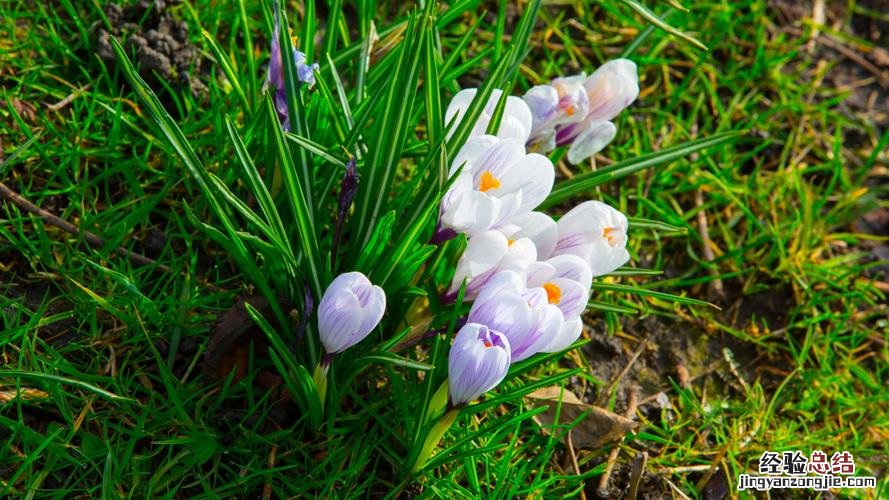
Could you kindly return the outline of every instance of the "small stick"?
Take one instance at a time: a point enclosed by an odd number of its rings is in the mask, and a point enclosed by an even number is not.
[[[91,84],[87,84],[82,87],[73,91],[68,95],[60,101],[54,104],[46,104],[46,107],[51,110],[54,111],[60,110],[69,104],[77,97],[89,88]]]
[[[45,210],[38,207],[0,181],[0,196],[26,211],[38,216],[46,223],[61,229],[69,234],[82,236],[93,247],[100,248],[104,246],[104,240],[92,232],[80,229],[76,226]],[[157,265],[157,268],[163,272],[171,272],[170,267],[156,262],[155,260],[143,255],[118,246],[115,250],[118,254],[128,258],[133,262],[139,265]]]
[[[620,446],[615,446],[611,451],[608,457],[605,471],[601,477],[597,491],[598,496],[603,497],[609,497],[608,492],[608,483],[614,466],[618,457],[620,450]],[[639,390],[638,386],[633,386],[629,391],[627,409],[624,415],[627,418],[632,419],[635,414],[637,407],[639,394]]]
[[[580,475],[580,471],[575,451],[573,445],[572,437],[572,433],[569,428],[567,436],[567,443],[569,455],[574,473],[576,475]],[[586,500],[585,492],[581,489],[579,498],[582,500]]]
[[[704,258],[708,263],[713,263],[715,256],[712,247],[712,242],[710,238],[707,217],[703,207],[704,204],[702,191],[700,188],[695,190],[695,203],[698,208],[697,217],[698,226],[702,241],[702,250]],[[710,268],[709,273],[715,278],[710,283],[710,291],[714,294],[720,297],[724,296],[723,282],[718,276],[718,271],[714,268]]]
[[[274,468],[276,463],[277,445],[273,445],[269,455],[267,463],[270,469]],[[268,499],[272,498],[272,487],[271,483],[267,480],[263,486],[262,499]]]

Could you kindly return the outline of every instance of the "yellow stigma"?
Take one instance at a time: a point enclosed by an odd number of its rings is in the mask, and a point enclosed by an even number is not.
[[[508,242],[508,246],[510,247],[514,244],[516,240],[512,239],[508,239],[507,242]]]
[[[607,240],[609,245],[613,247],[616,243],[615,241],[615,237],[612,233],[618,228],[610,227],[606,227],[603,231],[603,235]]]
[[[501,184],[500,180],[495,177],[490,171],[486,170],[482,172],[481,177],[479,183],[479,191],[486,192],[492,189],[499,188]]]
[[[558,304],[561,298],[561,290],[559,286],[551,282],[546,282],[542,286],[546,292],[549,305],[550,304]]]

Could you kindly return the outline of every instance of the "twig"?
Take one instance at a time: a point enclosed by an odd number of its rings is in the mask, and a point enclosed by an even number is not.
[[[599,485],[597,491],[598,496],[603,497],[608,497],[608,483],[614,466],[618,457],[620,450],[620,446],[618,445],[611,450],[607,460],[606,468],[600,479]],[[635,414],[638,404],[639,390],[638,386],[632,386],[629,391],[627,409],[624,415],[627,419],[632,419]]]
[[[56,111],[61,109],[71,103],[74,99],[80,95],[90,87],[90,84],[87,84],[73,91],[60,101],[54,104],[46,104],[46,106],[49,110]]]
[[[572,437],[572,432],[569,428],[567,435],[567,443],[569,455],[571,462],[572,468],[575,474],[579,476],[580,472],[579,466],[573,444]],[[585,492],[581,489],[579,498],[582,500],[586,500]]]
[[[90,231],[83,230],[59,217],[35,205],[0,181],[0,197],[9,201],[23,210],[38,216],[46,223],[61,229],[69,234],[82,236],[85,241],[95,248],[102,248],[105,244],[104,240]],[[155,260],[122,247],[116,247],[116,253],[128,258],[137,265],[154,265],[163,272],[171,272],[170,267],[156,262]]]
[[[698,226],[702,242],[702,250],[704,258],[708,263],[713,263],[715,256],[712,247],[712,242],[710,238],[707,217],[704,208],[704,204],[702,191],[700,188],[695,190],[695,203],[698,208],[697,217]],[[724,297],[723,281],[718,276],[718,272],[715,267],[710,267],[708,271],[715,278],[710,283],[710,291],[718,297]]]
[[[273,470],[276,464],[277,445],[273,445],[269,455],[267,463],[269,468]],[[263,486],[262,499],[268,499],[272,498],[272,487],[271,483],[267,480]]]

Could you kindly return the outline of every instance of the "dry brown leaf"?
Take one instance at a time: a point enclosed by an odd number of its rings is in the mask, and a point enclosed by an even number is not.
[[[0,403],[6,403],[14,400],[19,399],[23,402],[38,401],[49,399],[49,394],[42,390],[25,387],[17,388],[0,388]]]
[[[573,429],[571,433],[572,444],[577,448],[595,449],[609,443],[619,441],[627,433],[636,428],[637,424],[629,419],[602,408],[584,403],[574,394],[566,389],[563,393],[561,386],[549,386],[537,390],[525,397],[530,399],[549,404],[550,408],[534,417],[536,422],[549,432],[553,423],[559,401],[561,397],[561,408],[559,414],[559,424],[569,424],[577,419],[586,412],[586,416]]]

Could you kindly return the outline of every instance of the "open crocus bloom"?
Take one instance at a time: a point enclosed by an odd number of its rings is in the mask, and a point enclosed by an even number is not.
[[[266,85],[274,87],[274,103],[284,130],[288,131],[290,127],[289,117],[284,76],[284,67],[280,42],[280,13],[276,2],[275,19],[271,48],[271,55],[268,70]],[[297,77],[300,82],[306,83],[310,87],[314,86],[315,82],[314,72],[319,69],[318,63],[307,64],[306,55],[301,51],[294,49],[292,54],[297,72]]]
[[[587,116],[589,108],[589,100],[584,84],[584,74],[575,76],[555,79],[548,85],[539,85],[531,88],[523,97],[532,114],[532,127],[528,145],[530,149],[546,152],[552,151],[556,146],[556,126],[583,121]]]
[[[549,291],[541,287],[527,288],[523,274],[510,271],[504,271],[498,273],[486,284],[473,304],[468,317],[469,322],[485,324],[502,333],[510,340],[512,362],[519,361],[527,358],[538,352],[558,336],[564,321],[562,311],[555,305],[558,301],[549,295]]]
[[[510,362],[510,345],[508,339],[500,333],[482,324],[468,323],[457,332],[449,353],[448,366],[448,388],[451,404],[457,406],[470,402],[498,385],[507,374]]]
[[[349,272],[337,276],[325,291],[320,302],[318,310],[318,324],[320,339],[328,355],[339,353],[363,340],[381,320],[386,306],[385,292],[378,286],[373,285],[366,276],[359,272]]]
[[[530,136],[532,123],[531,111],[521,98],[513,96],[508,96],[496,136],[501,139],[515,139],[524,144]],[[463,89],[455,95],[449,104],[444,117],[446,126],[456,116],[456,123],[449,129],[447,139],[451,138],[477,93],[477,88]],[[469,137],[481,136],[486,134],[499,101],[502,95],[502,90],[494,89],[479,118],[473,127]]]
[[[515,139],[498,140],[495,136],[484,135],[469,139],[457,155],[451,166],[451,175],[458,175],[443,198],[441,207],[440,230],[473,235],[483,231],[500,227],[513,217],[529,212],[545,200],[551,191],[554,180],[554,171],[552,163],[547,157],[536,153],[526,154],[523,141]]]
[[[554,79],[551,84],[536,86],[529,90],[524,98],[532,112],[532,134],[528,143],[529,147],[548,152],[556,147],[571,144],[567,155],[569,161],[576,164],[603,149],[616,135],[616,127],[610,121],[635,100],[639,93],[637,68],[634,62],[627,59],[615,59],[604,64],[588,77],[583,74],[570,77]]]
[[[443,299],[450,302],[456,298],[464,280],[468,281],[464,297],[468,300],[474,299],[489,280],[500,271],[510,271],[523,272],[537,257],[537,249],[529,238],[521,238],[510,241],[501,232],[490,230],[469,238],[467,245],[457,264],[455,274],[448,291]]]
[[[577,206],[564,215],[557,223],[559,237],[552,255],[576,255],[588,263],[593,276],[599,276],[610,273],[624,264],[629,260],[629,254],[626,249],[628,221],[624,214],[604,203],[597,201],[587,201]]]

